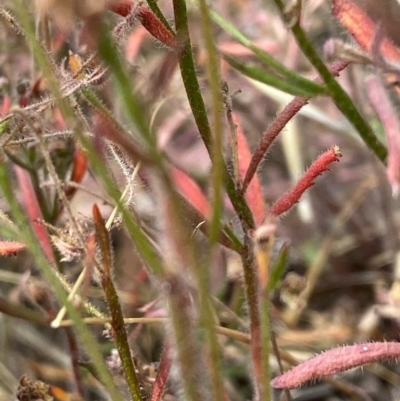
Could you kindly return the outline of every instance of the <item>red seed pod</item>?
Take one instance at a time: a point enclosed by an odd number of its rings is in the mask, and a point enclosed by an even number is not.
[[[168,29],[148,6],[136,5],[132,2],[128,0],[114,2],[109,5],[109,9],[119,15],[125,17],[129,16],[131,14],[138,19],[146,30],[155,38],[168,47],[174,48],[176,45],[175,35],[168,30]]]
[[[320,354],[302,363],[285,373],[274,378],[271,382],[272,387],[280,389],[289,389],[299,387],[310,381],[314,381],[323,377],[345,371],[356,367],[386,359],[400,358],[400,343],[396,342],[377,342],[375,343],[365,343],[335,348]]]
[[[278,216],[286,212],[298,202],[302,194],[309,188],[314,185],[314,180],[325,171],[329,170],[329,164],[336,161],[342,156],[338,147],[336,146],[322,153],[318,158],[309,168],[295,186],[295,187],[278,199],[273,205],[270,210],[270,214]]]
[[[0,241],[0,256],[15,256],[21,251],[25,249],[26,249],[26,245],[22,243],[18,242],[2,241]]]
[[[123,17],[127,17],[132,11],[134,7],[134,3],[132,1],[128,0],[122,0],[120,1],[116,1],[111,3],[108,7],[110,10],[119,15]]]
[[[151,9],[145,6],[139,6],[137,10],[137,17],[146,30],[154,37],[158,40],[165,45],[169,47],[174,48],[176,45],[175,35],[169,31],[156,15],[155,15]]]

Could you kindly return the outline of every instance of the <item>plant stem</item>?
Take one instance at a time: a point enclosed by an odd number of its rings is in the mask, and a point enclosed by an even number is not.
[[[220,75],[219,62],[214,42],[211,21],[207,4],[205,0],[199,0],[201,23],[207,57],[206,67],[208,72],[209,84],[212,96],[212,108],[211,106],[213,120],[212,157],[212,208],[212,212],[209,230],[209,250],[211,255],[214,246],[217,243],[221,226],[222,208],[222,201],[223,173],[224,161],[222,157],[223,115],[223,104],[222,91],[220,87]]]
[[[252,250],[253,246],[251,239],[247,236],[246,236],[244,248],[241,255],[244,273],[246,296],[249,310],[250,324],[250,338],[251,352],[254,372],[256,380],[256,389],[259,393],[259,386],[261,379],[262,366],[261,365],[261,323],[260,314],[259,287],[256,266]]]
[[[189,31],[186,4],[186,0],[173,0],[174,11],[179,53],[179,62],[182,78],[193,115],[203,141],[211,158],[213,157],[212,135],[205,105],[202,97],[198,80],[196,74],[191,45]],[[224,162],[223,167],[224,181],[228,195],[236,212],[241,220],[249,228],[254,227],[254,221],[252,215],[244,198],[237,190],[234,182],[228,172]],[[222,153],[218,156],[222,159]]]
[[[93,205],[93,215],[97,240],[102,256],[102,265],[100,270],[101,282],[109,308],[112,320],[111,324],[112,328],[112,332],[119,354],[127,383],[133,400],[138,401],[142,400],[139,381],[135,370],[124,324],[123,314],[117,293],[111,277],[113,270],[113,262],[110,238],[103,219],[96,204]]]

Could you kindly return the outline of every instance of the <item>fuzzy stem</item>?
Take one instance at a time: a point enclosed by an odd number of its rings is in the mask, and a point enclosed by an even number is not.
[[[78,133],[80,140],[86,151],[94,173],[99,177],[108,195],[113,201],[120,211],[129,234],[136,245],[138,251],[148,267],[153,274],[160,274],[163,270],[160,256],[151,242],[141,228],[139,222],[136,220],[134,215],[129,211],[127,209],[121,201],[121,194],[114,182],[110,177],[106,167],[92,143],[82,133]],[[94,130],[99,129],[101,134],[102,127],[100,126],[94,128]]]
[[[211,21],[207,4],[205,0],[200,0],[199,4],[201,19],[201,23],[207,56],[207,61],[206,65],[212,97],[213,134],[212,147],[212,189],[213,193],[212,208],[212,212],[209,230],[209,236],[210,252],[212,252],[212,248],[218,240],[221,222],[222,210],[222,203],[223,171],[224,161],[221,156],[223,149],[222,145],[223,125],[222,115],[223,105],[222,93],[220,86],[220,70],[219,62],[214,42]]]
[[[168,300],[171,320],[174,332],[174,341],[177,352],[177,361],[180,368],[185,397],[183,398],[189,401],[200,401],[209,399],[208,395],[203,393],[207,390],[204,386],[204,378],[205,372],[199,373],[198,369],[203,365],[201,360],[202,356],[200,352],[193,317],[193,303],[191,299],[189,289],[182,279],[175,274],[173,274],[166,280],[170,286],[170,292]]]
[[[97,239],[100,249],[102,257],[101,278],[101,283],[106,297],[112,320],[111,323],[112,331],[121,361],[127,383],[133,400],[138,401],[142,400],[139,381],[134,366],[124,324],[123,314],[116,290],[111,277],[113,265],[111,245],[108,231],[105,226],[105,223],[96,204],[93,205],[93,215]]]
[[[269,382],[270,380],[270,368],[269,364],[270,356],[271,331],[270,322],[270,307],[269,286],[271,251],[275,238],[276,224],[272,221],[267,221],[254,232],[254,253],[258,269],[260,298],[261,302],[260,307],[261,322],[260,327],[260,349],[261,347],[260,360],[261,372],[258,378],[258,387],[261,400],[269,401],[271,397]]]
[[[246,236],[245,244],[241,254],[244,273],[246,295],[246,299],[248,304],[250,321],[250,342],[253,367],[257,386],[261,383],[262,370],[261,351],[261,321],[260,314],[259,291],[259,287],[257,271],[253,251],[252,253],[253,246],[252,242],[248,236]],[[259,392],[259,387],[255,389]]]

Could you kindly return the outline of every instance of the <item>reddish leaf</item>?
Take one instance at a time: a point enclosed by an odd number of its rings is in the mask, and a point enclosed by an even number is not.
[[[375,36],[378,29],[376,25],[365,12],[350,0],[332,0],[332,12],[343,26],[349,31],[363,50],[370,52],[371,48],[374,43]],[[390,40],[384,37],[380,46],[380,54],[385,60],[400,63],[400,51]]]
[[[55,107],[53,111],[53,118],[55,127],[59,130],[65,130],[66,128],[66,123],[61,111],[58,107]]]
[[[60,401],[67,401],[74,397],[73,396],[72,394],[68,393],[61,388],[54,385],[51,385],[50,388],[53,395]]]
[[[263,134],[257,147],[253,152],[252,159],[243,182],[242,193],[245,193],[249,184],[252,180],[255,173],[262,160],[267,153],[271,145],[286,125],[302,108],[308,104],[309,98],[301,96],[296,96],[291,102],[287,104],[283,110],[279,113]],[[330,70],[334,76],[339,76],[339,73],[348,66],[348,62],[340,61],[332,64]],[[315,82],[321,82],[320,78],[316,78]]]
[[[170,354],[170,346],[167,340],[162,353],[158,371],[151,396],[150,401],[157,401],[161,400],[169,374],[172,364],[172,360]]]
[[[6,94],[6,95],[3,96],[3,100],[0,106],[0,116],[3,116],[9,113],[10,109],[11,109],[12,101],[10,96]]]
[[[174,167],[172,170],[172,177],[176,186],[178,190],[191,205],[206,219],[209,217],[210,208],[209,203],[206,197],[199,186],[185,173],[181,170]]]
[[[386,92],[378,77],[370,76],[366,81],[368,96],[372,105],[381,121],[386,133],[388,153],[386,173],[394,196],[398,196],[400,189],[400,182],[399,178],[400,172],[400,138],[399,134],[400,130],[400,125],[394,108],[387,93]]]
[[[138,27],[132,31],[128,37],[125,48],[125,57],[127,61],[133,64],[145,38],[147,36],[147,32],[145,28],[143,27]]]
[[[145,28],[154,37],[160,41],[160,42],[169,47],[174,48],[176,44],[175,35],[170,32],[158,18],[153,12],[150,8],[143,6],[139,6],[137,12],[137,16],[140,21]]]
[[[396,359],[400,358],[400,343],[396,342],[377,342],[375,343],[367,343],[341,347],[332,349],[322,353],[304,362],[285,373],[273,379],[270,384],[275,388],[286,389],[299,387],[310,381],[313,381],[322,377],[338,373],[356,367],[366,364],[386,359]]]
[[[77,147],[75,151],[72,171],[70,180],[76,183],[80,183],[82,180],[87,170],[88,161],[86,155],[81,148]],[[65,192],[68,199],[71,199],[77,191],[77,187],[68,187]]]
[[[245,196],[246,200],[253,215],[256,225],[260,225],[264,220],[266,212],[261,186],[258,176],[256,174],[248,186]],[[233,113],[232,115],[234,123],[237,127],[238,156],[239,170],[240,177],[243,182],[244,179],[252,158],[252,155],[246,138],[243,131],[239,117]]]
[[[119,1],[114,1],[110,6],[109,4],[109,9],[115,13],[123,17],[127,17],[132,11],[134,7],[134,3],[132,1],[128,0],[121,0]]]
[[[176,43],[174,34],[170,32],[160,20],[153,12],[149,7],[141,5],[136,6],[130,1],[123,1],[113,2],[109,7],[110,10],[126,18],[129,14],[133,13],[134,15],[141,23],[150,34],[157,39],[166,46],[174,48]]]
[[[53,263],[55,263],[55,259],[49,236],[45,227],[36,221],[44,219],[31,181],[29,173],[22,168],[14,164],[14,167],[22,196],[24,206],[30,222],[47,258]]]

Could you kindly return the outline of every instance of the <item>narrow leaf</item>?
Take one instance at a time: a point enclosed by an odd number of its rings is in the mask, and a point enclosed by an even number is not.
[[[252,63],[245,63],[236,57],[225,55],[224,58],[233,68],[250,78],[268,85],[293,95],[297,95],[311,97],[321,94],[325,92],[324,88],[318,85],[316,88],[307,88],[300,86],[296,83],[292,83],[286,78],[282,78],[274,74],[269,73],[266,69],[263,69]]]
[[[272,266],[268,283],[268,290],[272,291],[272,290],[276,288],[279,281],[282,276],[287,264],[288,259],[289,255],[289,244],[285,242],[282,246],[277,257]]]
[[[338,147],[336,146],[322,154],[318,158],[309,168],[295,186],[295,187],[285,194],[280,197],[273,205],[270,210],[270,214],[278,216],[284,213],[294,206],[299,200],[303,193],[309,188],[314,185],[314,180],[325,171],[329,170],[329,164],[336,161],[342,156]]]
[[[105,222],[96,203],[94,204],[92,209],[93,211],[93,217],[96,233],[96,237],[100,250],[102,258],[102,273],[107,277],[109,277],[112,269],[113,259],[112,255],[110,238],[109,233],[105,225]]]
[[[287,389],[299,387],[310,381],[314,381],[323,377],[344,371],[370,363],[386,359],[396,359],[400,358],[400,343],[396,342],[378,342],[374,343],[367,343],[341,347],[332,349],[322,353],[300,364],[282,375],[274,378],[270,383],[274,388]]]
[[[171,174],[174,182],[178,190],[190,204],[192,206],[206,219],[209,219],[210,207],[209,202],[201,189],[195,181],[184,172],[177,168],[173,168]]]
[[[261,185],[258,176],[256,175],[249,185],[246,193],[245,198],[253,215],[255,222],[257,226],[261,224],[265,217],[266,212],[265,207],[265,203],[263,197]],[[240,121],[238,115],[232,113],[233,120],[237,128],[238,156],[239,172],[242,181],[245,177],[251,161],[252,155]]]
[[[170,353],[170,346],[168,341],[167,341],[162,352],[161,358],[159,366],[157,375],[154,383],[153,390],[151,396],[150,401],[160,401],[162,397],[166,384],[170,371],[172,365],[172,361]]]

